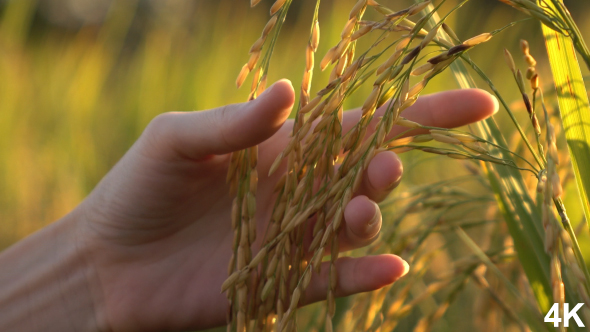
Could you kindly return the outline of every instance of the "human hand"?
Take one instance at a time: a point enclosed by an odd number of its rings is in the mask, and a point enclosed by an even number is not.
[[[165,113],[154,119],[133,146],[73,214],[76,240],[92,277],[90,287],[97,296],[95,306],[101,325],[113,331],[147,331],[200,329],[224,324],[228,304],[225,295],[220,293],[221,284],[227,276],[227,264],[232,254],[231,199],[225,180],[230,152],[259,144],[257,210],[258,230],[263,230],[272,213],[273,189],[280,176],[279,171],[267,178],[270,165],[287,143],[294,122],[286,121],[294,101],[294,93],[289,81],[279,81],[254,101],[201,112]],[[377,238],[381,225],[381,215],[377,205],[400,181],[403,169],[400,159],[392,152],[382,152],[374,157],[364,174],[361,188],[345,209],[345,227],[340,236],[341,251],[365,246]],[[494,113],[498,105],[489,94],[480,90],[461,90],[420,97],[417,103],[403,113],[405,118],[430,126],[455,127],[483,119]],[[337,265],[340,276],[336,295],[341,296],[377,289],[390,284],[408,271],[407,263],[392,254],[357,258],[340,258]],[[327,283],[325,275],[314,276],[303,302],[308,303],[325,298]],[[344,134],[360,119],[360,111],[345,112],[343,123]],[[394,127],[390,137],[400,134],[405,128]]]

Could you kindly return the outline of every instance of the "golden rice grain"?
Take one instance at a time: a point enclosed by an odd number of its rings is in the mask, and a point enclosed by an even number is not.
[[[426,84],[426,82],[427,81],[423,80],[421,81],[413,86],[413,87],[409,89],[407,98],[411,98],[415,96],[423,90]]]
[[[250,269],[254,269],[255,267],[259,265],[266,256],[268,248],[266,247],[262,247],[262,248],[254,258],[250,261],[249,266]]]
[[[464,41],[463,44],[464,45],[471,47],[487,41],[491,39],[494,36],[490,33],[483,33],[481,34],[471,38]]]
[[[442,26],[443,30],[455,41],[459,41],[460,40],[453,30],[445,23],[443,23]]]
[[[326,116],[327,114],[327,112],[324,116],[316,126],[313,132],[316,133],[328,126],[329,123],[333,121],[333,118],[330,116]]]
[[[412,142],[418,143],[422,143],[432,141],[433,139],[431,135],[427,134],[423,134],[421,135],[417,135],[412,138]]]
[[[316,52],[319,45],[320,35],[320,31],[319,22],[316,20],[312,31],[310,44],[314,52]]]
[[[251,90],[251,92],[255,92],[255,90],[259,84],[260,76],[263,71],[263,69],[264,68],[260,67],[255,71],[252,81]],[[248,65],[249,67],[249,64]]]
[[[334,219],[332,222],[334,230],[335,229],[339,229],[340,226],[343,219],[342,207],[340,205],[337,210],[335,214]]]
[[[286,0],[277,0],[271,7],[270,11],[270,15],[273,16],[275,14],[283,7],[286,2]]]
[[[250,71],[253,70],[260,56],[261,52],[259,51],[258,51],[250,54],[250,57],[247,63]]]
[[[309,71],[313,70],[314,66],[314,53],[313,49],[309,44],[308,47],[306,49],[306,71]]]
[[[436,26],[436,27],[430,30],[426,36],[425,36],[420,45],[421,47],[422,48],[426,47],[436,36],[440,27],[441,26]]]
[[[396,46],[395,50],[398,51],[400,51],[404,49],[408,46],[412,39],[411,37],[406,37],[402,39],[396,44]]]
[[[323,235],[323,229],[320,229],[320,230],[314,237],[309,247],[310,252],[311,251],[314,251],[320,244],[321,239],[322,241]],[[319,223],[315,223],[318,224],[319,226]]]
[[[322,60],[320,64],[320,67],[323,72],[327,66],[331,63],[335,53],[338,46],[335,46],[328,50],[328,51]]]
[[[530,80],[535,74],[536,76],[536,71],[535,67],[529,67],[526,72],[525,75],[526,78]]]
[[[263,29],[262,34],[263,37],[266,38],[270,32],[274,27],[276,24],[278,19],[278,15],[274,15],[276,16],[272,16]]]
[[[344,82],[350,79],[357,71],[360,65],[361,61],[357,60],[356,60],[346,68],[342,74],[341,79],[342,82]]]
[[[349,20],[346,24],[341,33],[341,38],[343,39],[347,38],[351,36],[352,32],[355,27],[357,23],[357,19],[358,18],[354,17],[350,19]]]
[[[455,144],[461,144],[461,141],[455,138],[449,136],[443,135],[436,133],[432,133],[431,131],[431,135],[434,140],[444,143]]]
[[[359,0],[354,6],[350,12],[349,15],[349,19],[351,19],[359,15],[367,5],[367,0]]]
[[[259,95],[265,90],[267,82],[267,76],[265,73],[261,79],[257,92],[258,96]]]
[[[512,54],[506,49],[504,49],[504,59],[506,62],[506,63],[512,72],[515,73],[516,71],[516,65],[514,65],[514,59],[512,58]]]
[[[328,292],[327,299],[327,303],[328,307],[327,314],[329,317],[333,317],[335,313],[335,303],[334,292],[330,289]]]
[[[309,91],[313,72],[311,71],[305,71],[303,77],[301,85],[303,90],[305,91]]]
[[[334,229],[333,224],[330,224],[326,229],[326,231],[325,231],[320,244],[320,247],[324,248],[326,244],[330,239],[333,233]],[[313,264],[316,265],[318,264]],[[317,263],[316,261],[315,263]]]
[[[348,62],[348,55],[346,54],[341,58],[340,58],[334,70],[336,71],[336,74],[338,77],[342,76],[342,75],[344,71],[347,66]]]
[[[274,275],[276,269],[278,265],[278,259],[279,255],[275,254],[272,258],[268,264],[266,271],[266,275],[269,279],[272,275]]]
[[[529,55],[529,45],[527,41],[523,39],[520,40],[520,45],[522,53],[525,55]]]
[[[248,64],[245,64],[242,68],[236,80],[236,85],[239,89],[241,87],[250,71]]]
[[[336,67],[334,67],[331,72],[329,77],[329,81],[334,81],[338,79],[339,79],[339,73]]]
[[[418,76],[423,74],[431,70],[434,66],[432,63],[428,62],[414,69],[411,73],[412,76]]]
[[[412,97],[414,98],[410,98],[405,101],[404,102],[399,108],[399,110],[400,112],[405,110],[406,109],[410,107],[416,103],[418,99],[417,97]]]
[[[255,41],[251,47],[249,53],[252,53],[259,52],[262,48],[265,41],[265,37],[261,37]]]
[[[363,114],[365,114],[374,108],[378,99],[380,91],[380,86],[374,86],[372,91],[365,101],[362,107]]]
[[[275,160],[271,166],[270,170],[269,168],[269,172],[268,176],[271,176],[276,170],[280,165],[283,158],[283,153],[280,153]]]
[[[261,294],[261,298],[263,302],[264,301],[268,298],[270,293],[271,293],[271,290],[274,290],[275,284],[275,280],[274,276],[271,276],[266,282],[263,287]]]
[[[357,40],[359,38],[363,36],[372,30],[373,27],[369,25],[364,25],[366,26],[362,26],[356,31],[350,35],[351,41]]]
[[[527,54],[523,56],[528,65],[532,67],[535,67],[537,63],[535,59],[529,54]]]
[[[332,58],[332,63],[334,63],[340,59],[348,49],[350,45],[350,37],[346,37],[341,40],[337,45]]]
[[[409,128],[415,129],[423,127],[419,124],[419,123],[405,119],[405,118],[400,117],[397,121],[396,124],[402,126]]]
[[[396,50],[376,71],[377,75],[381,74],[383,72],[390,67],[398,60],[401,55],[403,51],[403,49],[401,50]]]
[[[326,109],[327,111],[327,108],[328,100],[324,100],[320,102],[317,107],[315,107],[308,120],[309,121],[313,121],[323,114]]]
[[[530,81],[531,89],[535,90],[539,88],[539,76],[536,74],[534,74],[533,77],[531,77]]]
[[[237,281],[240,275],[240,271],[236,271],[227,278],[223,283],[221,287],[221,292],[224,292],[234,285]]]
[[[291,297],[290,310],[291,308],[295,309],[300,300],[301,292],[300,288],[296,288]]]
[[[393,69],[394,68],[390,67],[389,68],[382,72],[377,78],[374,83],[375,86],[380,86],[389,81],[392,73]]]
[[[425,1],[420,3],[412,5],[408,10],[408,16],[410,16],[414,15],[418,13],[427,7],[432,2],[428,1]]]
[[[298,112],[301,114],[305,114],[309,112],[317,106],[322,100],[322,96],[317,96],[308,103]]]
[[[463,145],[469,149],[479,153],[482,154],[489,154],[489,151],[476,143],[468,142],[462,142]]]

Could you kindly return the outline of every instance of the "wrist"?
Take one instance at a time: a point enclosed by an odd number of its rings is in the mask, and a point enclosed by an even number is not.
[[[78,211],[72,213],[22,240],[0,254],[0,265],[3,267],[0,276],[0,330],[37,331],[108,331],[99,309],[100,301],[96,281],[86,255],[83,243],[77,235]]]

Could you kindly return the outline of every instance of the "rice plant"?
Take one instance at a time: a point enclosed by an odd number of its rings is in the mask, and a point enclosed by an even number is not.
[[[521,20],[463,40],[444,22],[452,15],[459,15],[465,0],[443,13],[440,9],[446,0],[419,2],[407,8],[391,8],[372,0],[358,0],[351,9],[339,42],[327,51],[320,63],[321,71],[331,68],[329,82],[313,97],[310,90],[320,35],[317,0],[310,29],[298,106],[290,141],[272,165],[269,175],[280,172],[273,213],[259,249],[256,245],[257,148],[234,153],[227,179],[235,198],[231,221],[235,231],[234,255],[229,265],[229,276],[223,286],[230,303],[228,329],[239,331],[293,331],[303,324],[297,318],[298,306],[314,271],[319,272],[325,251],[329,251],[329,280],[325,311],[308,319],[307,328],[322,326],[325,331],[390,331],[396,328],[431,331],[471,278],[504,321],[479,313],[491,331],[510,326],[523,330],[545,331],[551,327],[542,320],[552,303],[587,304],[579,312],[583,320],[590,321],[589,272],[562,200],[562,182],[558,169],[564,154],[557,146],[555,113],[547,103],[535,59],[524,39],[519,52],[529,67],[525,70],[518,69],[509,50],[497,55],[512,73],[530,123],[519,123],[515,112],[481,68],[470,59],[469,51],[509,32]],[[391,287],[358,297],[339,310],[334,295],[338,277],[335,267],[344,208],[360,184],[363,171],[373,156],[384,150],[403,152],[412,150],[456,159],[473,174],[472,178],[437,183],[402,194],[384,204],[384,209],[396,211],[385,224],[381,240],[367,249],[367,253],[386,252],[402,255],[413,267],[409,275]],[[564,5],[557,1],[505,0],[543,25],[566,135],[583,204],[588,205],[585,182],[587,150],[575,142],[586,142],[585,129],[567,131],[573,127],[584,127],[588,108],[586,92],[573,49],[587,61],[588,52],[580,33]],[[493,118],[472,126],[469,131],[431,127],[405,119],[403,111],[414,104],[431,79],[445,71],[451,71],[462,88],[476,87],[472,75],[478,76],[497,97],[516,130],[517,147],[510,146]],[[250,50],[250,57],[235,81],[239,88],[253,72],[249,100],[264,91],[274,49],[292,1],[277,0],[270,9],[270,19]],[[361,119],[345,133],[343,129],[343,102],[365,84],[372,87],[361,108]],[[452,233],[465,245],[459,256],[452,245],[432,248],[428,243],[436,233]],[[443,251],[454,259],[449,270],[427,277],[428,265]],[[477,181],[486,189],[480,197],[468,195],[454,182]],[[466,231],[492,230],[490,235],[479,237],[495,243],[484,251]],[[308,248],[302,243],[306,227],[313,227],[313,239]],[[488,211],[483,218],[474,218],[464,211]],[[377,12],[379,19],[364,19],[366,11]],[[407,128],[398,135],[390,135],[395,125]],[[525,174],[535,176],[534,188],[526,181]],[[404,319],[419,310],[420,319]],[[368,47],[361,49],[359,41],[369,39]],[[412,216],[417,212],[423,218],[418,224]]]
[[[225,292],[232,304],[229,330],[444,331],[554,330],[543,318],[553,303],[586,303],[577,313],[588,327],[588,227],[567,204],[580,202],[588,216],[588,103],[584,80],[589,58],[583,35],[585,21],[578,27],[565,7],[557,0],[507,0],[495,7],[481,1],[436,0],[407,7],[396,1],[276,1],[255,1],[247,14],[239,1],[198,2],[168,1],[164,10],[138,24],[137,16],[145,15],[147,1],[115,1],[104,23],[72,29],[50,28],[39,23],[41,1],[23,0],[3,2],[0,23],[0,68],[5,84],[0,84],[0,164],[1,246],[6,246],[71,210],[129,147],[152,117],[163,111],[201,109],[259,96],[268,83],[284,74],[300,84],[292,138],[277,159],[273,175],[278,181],[274,214],[264,233],[250,232],[257,196],[257,149],[235,153],[228,179],[236,198],[233,214],[237,237]],[[381,237],[369,247],[350,254],[397,253],[410,263],[410,273],[388,288],[339,300],[330,294],[326,302],[298,309],[312,271],[323,261],[331,281],[326,293],[331,294],[339,279],[330,266],[337,258],[342,211],[371,156],[386,150],[403,153],[408,178],[381,206],[384,218]],[[453,86],[453,79],[461,88],[481,87],[496,94],[502,108],[495,117],[461,130],[428,127],[404,118],[403,111],[428,91]],[[351,130],[342,130],[341,115],[348,106],[361,106],[363,115]],[[308,226],[315,219],[310,247],[301,247],[301,230]],[[532,41],[544,35],[549,61]],[[483,20],[475,6],[482,5],[493,19]],[[529,39],[532,47],[518,47],[513,40]],[[505,45],[506,53],[490,46],[491,42]],[[235,81],[242,89],[226,92]],[[394,126],[401,135],[387,135]],[[325,249],[336,254],[324,258]],[[570,2],[578,8],[586,8],[579,2]]]

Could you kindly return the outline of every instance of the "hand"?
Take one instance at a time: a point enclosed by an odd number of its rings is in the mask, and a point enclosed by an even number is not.
[[[278,81],[257,99],[248,103],[230,105],[209,111],[163,114],[154,119],[134,145],[74,213],[75,238],[92,276],[90,287],[95,295],[98,321],[113,331],[145,331],[201,329],[224,324],[228,301],[219,289],[227,276],[227,264],[231,256],[232,231],[230,223],[231,199],[225,181],[230,152],[259,144],[258,227],[260,235],[272,212],[273,188],[280,174],[266,177],[271,164],[286,144],[293,122],[286,121],[294,101],[294,93],[289,81]],[[377,237],[381,226],[381,215],[377,204],[399,183],[402,173],[402,161],[392,152],[384,152],[375,156],[365,173],[361,189],[345,209],[345,231],[341,232],[341,249],[348,250],[366,245]],[[497,110],[497,102],[488,94],[480,90],[461,90],[420,97],[419,102],[403,113],[406,118],[431,126],[454,127],[484,119]],[[336,295],[341,296],[378,289],[393,282],[408,271],[407,264],[400,258],[391,254],[358,258],[341,258],[337,263],[340,279]],[[327,284],[325,276],[315,276],[304,299],[308,303],[325,298]],[[345,112],[343,123],[344,133],[360,119],[360,111]],[[401,133],[405,128],[394,128],[390,137]]]

